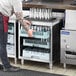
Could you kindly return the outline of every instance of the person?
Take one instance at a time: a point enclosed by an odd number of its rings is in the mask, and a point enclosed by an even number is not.
[[[8,25],[9,17],[13,15],[14,13],[16,16],[16,18],[21,24],[25,29],[30,37],[32,37],[33,30],[28,27],[31,25],[31,22],[23,18],[22,8],[22,4],[21,0],[0,0],[0,56],[3,67],[3,71],[16,71],[20,70],[20,68],[12,66],[9,61],[7,54],[6,46],[7,42],[8,30]]]

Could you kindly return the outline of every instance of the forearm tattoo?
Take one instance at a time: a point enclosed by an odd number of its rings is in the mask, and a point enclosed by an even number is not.
[[[17,19],[25,29],[27,32],[29,29],[28,25],[27,27],[26,25],[25,27],[24,20],[22,12],[16,12],[15,14]]]

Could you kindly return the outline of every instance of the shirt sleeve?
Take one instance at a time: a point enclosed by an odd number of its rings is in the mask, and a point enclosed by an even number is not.
[[[13,6],[14,12],[22,12],[22,1],[20,0],[12,0],[12,4]]]

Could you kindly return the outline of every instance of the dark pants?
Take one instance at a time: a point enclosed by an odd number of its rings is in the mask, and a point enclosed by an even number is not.
[[[9,68],[11,66],[8,59],[7,54],[6,46],[7,42],[7,38],[8,32],[6,32],[5,33],[4,28],[3,15],[0,15],[0,56],[2,63],[5,68]]]

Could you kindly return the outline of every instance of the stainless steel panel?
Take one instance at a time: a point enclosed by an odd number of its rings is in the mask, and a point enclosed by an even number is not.
[[[61,30],[61,56],[60,60],[61,58],[61,63],[72,64],[76,64],[76,31],[72,30],[68,30],[64,29],[66,30]]]

